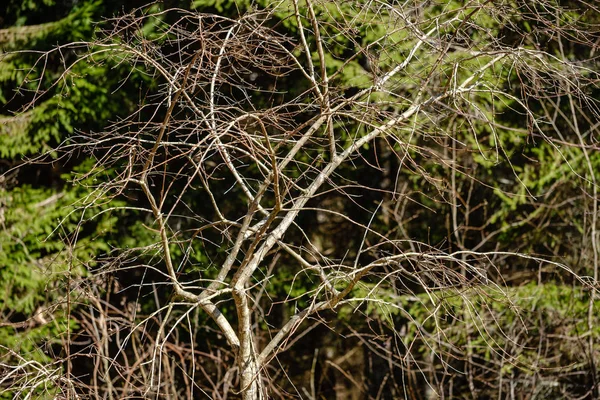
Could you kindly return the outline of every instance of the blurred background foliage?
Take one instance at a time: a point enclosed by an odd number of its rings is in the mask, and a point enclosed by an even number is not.
[[[332,398],[355,391],[360,398],[426,398],[426,380],[450,398],[569,398],[591,398],[599,383],[597,375],[598,343],[588,347],[589,335],[599,337],[598,303],[588,317],[590,293],[573,276],[592,276],[593,256],[590,219],[593,203],[590,195],[600,163],[600,152],[559,145],[531,135],[531,119],[524,106],[548,117],[540,131],[565,143],[596,143],[597,122],[589,117],[584,103],[574,113],[566,95],[554,92],[542,78],[506,64],[484,72],[487,85],[515,94],[515,98],[479,92],[460,102],[421,114],[420,131],[412,137],[414,149],[403,168],[385,153],[401,150],[381,137],[362,152],[368,162],[339,174],[371,187],[403,189],[404,198],[385,198],[374,224],[397,240],[435,247],[449,252],[467,250],[528,253],[563,263],[574,269],[571,275],[537,259],[519,261],[496,255],[477,261],[490,280],[505,284],[474,290],[467,285],[459,297],[453,288],[423,292],[408,274],[385,288],[368,281],[354,289],[354,296],[376,301],[345,304],[338,315],[325,315],[329,327],[308,320],[306,335],[279,359],[288,377],[270,371],[282,391],[294,392],[293,384],[307,387],[307,371],[317,368],[319,398]],[[44,53],[68,43],[88,41],[107,27],[106,17],[130,12],[143,13],[172,6],[235,17],[270,4],[267,0],[237,2],[226,0],[167,1],[149,6],[143,1],[115,1],[6,0],[0,19],[0,360],[5,365],[26,359],[65,370],[64,356],[70,355],[81,386],[92,385],[97,360],[84,356],[93,346],[106,346],[106,354],[128,366],[153,345],[149,339],[162,323],[171,291],[156,289],[164,280],[152,215],[130,207],[146,207],[135,195],[114,196],[97,188],[111,169],[89,172],[94,162],[87,154],[64,155],[51,150],[59,144],[85,140],[85,132],[102,131],[112,122],[132,114],[166,83],[149,71],[110,57],[86,59],[87,45]],[[530,10],[519,1],[498,2],[498,15],[476,14],[470,18],[472,36],[452,38],[455,45],[442,68],[429,76],[436,54],[424,51],[390,84],[395,96],[375,92],[368,101],[396,101],[384,111],[392,116],[411,104],[426,75],[428,95],[465,79],[496,55],[475,58],[460,46],[476,51],[498,41],[527,50],[543,50],[560,57],[587,59],[595,50],[583,40],[562,48],[557,33],[576,25],[598,26],[598,12],[582,13],[577,2],[559,1],[574,11],[557,17],[550,10]],[[389,25],[369,14],[372,8],[356,9],[351,2],[326,2],[316,8],[323,25],[329,72],[346,97],[373,83],[373,70],[387,71],[404,60],[416,42],[405,31],[389,32]],[[195,384],[204,388],[234,358],[205,315],[168,309],[171,319],[186,318],[173,335],[182,355],[177,365],[191,363],[189,356],[205,365],[205,375]],[[256,307],[277,327],[310,300],[314,284],[288,256],[282,255],[276,271],[265,265],[264,276],[272,276],[265,290],[272,297]],[[332,259],[341,259],[363,238],[361,230],[337,220],[323,222],[315,212],[302,213],[299,224],[327,249]],[[191,259],[191,265],[178,272],[192,279],[210,279],[228,251],[209,236],[172,248],[175,259]],[[427,1],[420,9],[424,22],[458,9],[457,22],[448,25],[446,35],[453,35],[462,18],[473,11],[461,1]],[[90,333],[100,312],[128,321],[131,329],[109,343],[100,343]],[[365,209],[374,210],[375,199],[367,195],[350,202],[334,198],[321,200],[358,220]],[[218,203],[230,211],[244,205],[243,196],[226,179],[214,185]],[[307,90],[306,82],[290,74],[276,83],[287,90],[281,96],[292,98]],[[274,15],[273,28],[294,38],[298,31],[296,21],[283,11]],[[127,386],[115,368],[102,378],[103,390]],[[141,27],[140,38],[151,38],[169,21],[167,16]],[[38,396],[54,397],[62,384],[58,378],[35,389]],[[170,219],[174,232],[190,228],[184,215]],[[210,207],[189,193],[185,203],[198,209]],[[342,367],[359,382],[359,391],[333,365]],[[255,104],[267,104],[274,99],[255,91]],[[138,349],[122,351],[120,345],[126,335]],[[363,130],[340,123],[340,135]],[[147,328],[140,338],[131,333],[143,320]],[[115,260],[110,257],[116,247],[129,249]],[[232,304],[221,305],[225,315],[236,315]],[[17,377],[4,380],[0,389],[15,385]],[[171,377],[184,388],[189,377]],[[279,10],[292,9],[292,2],[284,0]],[[456,170],[439,160],[452,158]],[[561,66],[545,64],[549,74]],[[522,397],[510,397],[511,390],[527,394]],[[425,32],[433,27],[425,23],[417,28]],[[582,88],[597,97],[598,88]],[[11,399],[16,393],[6,390],[3,396]],[[343,31],[335,22],[348,21]],[[478,118],[462,118],[458,111]],[[523,93],[527,104],[516,101]],[[172,396],[186,397],[183,389]],[[266,319],[260,325],[267,336]],[[0,376],[9,372],[0,364]],[[303,241],[301,231],[291,232]],[[407,102],[397,103],[399,93]],[[370,168],[386,162],[386,168]]]

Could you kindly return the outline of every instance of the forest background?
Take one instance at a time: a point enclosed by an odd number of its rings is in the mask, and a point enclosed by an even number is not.
[[[258,1],[196,0],[191,2],[4,0],[0,18],[0,398],[183,398],[432,399],[436,398],[591,399],[600,397],[600,346],[598,221],[600,21],[598,4],[572,0],[500,1]],[[206,136],[216,143],[202,148]]]

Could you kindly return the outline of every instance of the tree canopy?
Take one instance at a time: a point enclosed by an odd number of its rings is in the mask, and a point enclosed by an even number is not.
[[[595,398],[599,396],[598,233],[598,128],[600,9],[583,1],[374,1],[298,0],[238,2],[201,0],[181,4],[101,1],[9,2],[0,20],[0,169],[0,288],[0,386],[6,396],[125,398],[414,398]]]

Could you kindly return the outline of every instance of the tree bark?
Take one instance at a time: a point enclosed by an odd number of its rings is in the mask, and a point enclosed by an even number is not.
[[[236,288],[233,292],[237,310],[239,324],[238,329],[238,334],[240,342],[239,352],[237,358],[239,370],[241,395],[243,400],[256,400],[263,399],[263,389],[261,384],[260,367],[257,361],[257,355],[253,338],[252,330],[251,311],[245,289]]]

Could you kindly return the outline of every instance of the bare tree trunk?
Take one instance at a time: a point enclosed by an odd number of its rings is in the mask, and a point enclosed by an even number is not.
[[[239,358],[240,378],[240,385],[242,392],[242,400],[256,400],[263,399],[262,390],[260,383],[260,373],[254,352],[252,348],[254,346],[242,346],[242,349],[248,349],[249,351],[244,353],[240,352]]]
[[[245,289],[238,289],[234,291],[234,297],[236,304],[239,324],[238,331],[240,346],[238,356],[238,362],[240,381],[240,387],[243,400],[254,400],[263,399],[263,397],[259,366],[257,362],[257,356],[253,338],[252,330],[251,311],[248,301],[247,295]]]

